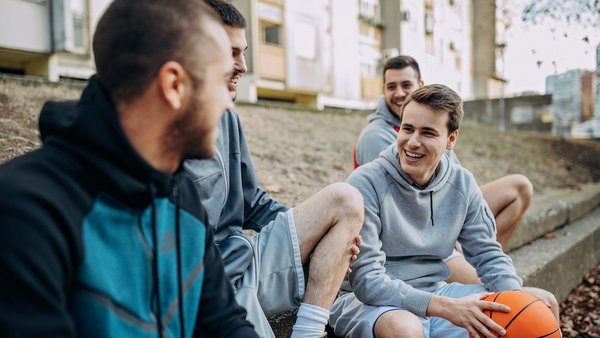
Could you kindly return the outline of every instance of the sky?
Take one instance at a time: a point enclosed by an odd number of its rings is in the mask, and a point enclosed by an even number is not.
[[[532,91],[545,94],[545,76],[560,73],[573,69],[581,69],[594,70],[596,66],[596,47],[600,42],[600,31],[592,28],[574,24],[568,25],[564,22],[546,20],[540,24],[533,24],[529,22],[523,22],[519,17],[526,0],[511,0],[511,9],[514,15],[507,33],[507,46],[505,52],[505,76],[509,81],[505,89],[506,94],[514,94],[526,91]],[[589,43],[582,41],[587,35]]]

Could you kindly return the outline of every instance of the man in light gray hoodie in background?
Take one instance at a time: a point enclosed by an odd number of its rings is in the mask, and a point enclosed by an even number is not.
[[[361,234],[363,240],[360,257],[351,264],[352,272],[342,285],[342,291],[331,310],[330,323],[336,335],[348,337],[468,337],[495,337],[505,331],[482,312],[486,309],[507,312],[507,306],[481,300],[491,292],[522,289],[522,281],[517,275],[510,259],[502,250],[496,239],[495,220],[472,174],[449,158],[446,152],[455,146],[463,113],[462,101],[456,92],[443,85],[430,85],[418,89],[409,96],[400,113],[402,118],[396,144],[392,145],[377,159],[360,167],[351,174],[347,181],[362,193],[365,204],[365,219]],[[483,285],[453,283],[445,284],[451,272],[444,260],[452,253],[456,240],[462,245],[466,260],[474,266]]]

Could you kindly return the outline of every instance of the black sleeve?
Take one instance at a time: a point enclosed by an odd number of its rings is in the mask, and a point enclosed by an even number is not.
[[[233,287],[227,277],[226,277],[221,257],[214,243],[212,233],[207,227],[206,246],[206,252],[204,261],[205,273],[200,305],[194,337],[232,337],[247,338],[258,337],[251,323],[245,319],[246,313],[245,309],[236,303]]]
[[[56,206],[63,201],[57,194],[55,187],[30,176],[26,179],[17,172],[3,168],[0,180],[0,337],[76,337],[75,323],[68,310],[68,295],[75,267],[78,263],[81,252],[77,240],[77,231],[64,216],[72,209],[69,205],[64,206],[63,213]]]

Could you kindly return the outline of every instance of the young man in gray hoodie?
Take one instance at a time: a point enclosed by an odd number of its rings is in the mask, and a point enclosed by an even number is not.
[[[221,252],[226,271],[235,289],[236,299],[247,311],[247,317],[261,337],[275,337],[267,318],[275,314],[299,308],[297,320],[293,328],[292,337],[316,337],[322,334],[329,316],[329,310],[336,296],[352,257],[358,253],[355,243],[363,220],[363,207],[361,195],[354,187],[342,182],[329,185],[292,209],[282,205],[271,197],[260,187],[238,115],[233,110],[227,110],[218,124],[217,154],[211,160],[192,160],[184,162],[184,169],[192,178],[202,207],[206,210],[209,224],[214,227],[214,238]],[[230,94],[235,99],[238,81],[247,70],[244,53],[248,46],[245,34],[246,22],[242,15],[229,3],[219,0],[205,0],[221,17],[231,43],[235,70],[228,82]],[[248,238],[243,230],[255,230],[257,235]]]
[[[496,233],[494,218],[472,174],[451,160],[446,152],[456,145],[459,125],[463,115],[462,102],[457,93],[443,85],[431,85],[415,90],[401,109],[402,122],[399,128],[396,144],[389,146],[379,158],[356,169],[346,181],[362,192],[365,204],[365,219],[361,234],[363,240],[360,257],[350,265],[353,271],[342,285],[342,294],[333,305],[330,321],[336,335],[348,337],[468,337],[495,337],[505,331],[483,313],[484,309],[507,311],[507,306],[481,300],[491,292],[522,289],[522,281],[517,275],[510,259],[502,250],[495,237]],[[451,254],[457,241],[462,245],[466,259],[474,266],[483,284],[445,284],[451,272],[444,260]]]
[[[368,118],[368,124],[363,129],[355,145],[354,154],[355,168],[377,158],[382,151],[395,142],[401,121],[400,116],[400,111],[407,96],[424,85],[417,60],[409,56],[401,55],[387,59],[383,71],[383,89],[384,93],[379,100],[376,110]],[[482,193],[494,216],[497,226],[497,240],[505,248],[516,230],[531,201],[533,193],[533,187],[528,178],[519,174],[511,174],[480,186]],[[473,269],[456,251],[448,260],[452,273],[450,280],[455,281],[472,283],[478,281]],[[448,151],[449,158],[460,165],[458,158],[453,151]]]

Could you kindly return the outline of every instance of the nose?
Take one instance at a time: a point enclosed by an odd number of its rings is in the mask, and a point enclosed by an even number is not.
[[[247,72],[247,67],[244,55],[245,54],[241,53],[234,59],[234,68],[237,73],[243,74]]]
[[[407,142],[407,146],[408,144],[409,148],[414,149],[419,148],[421,144],[420,145],[420,140],[419,136],[417,132],[413,132]]]

